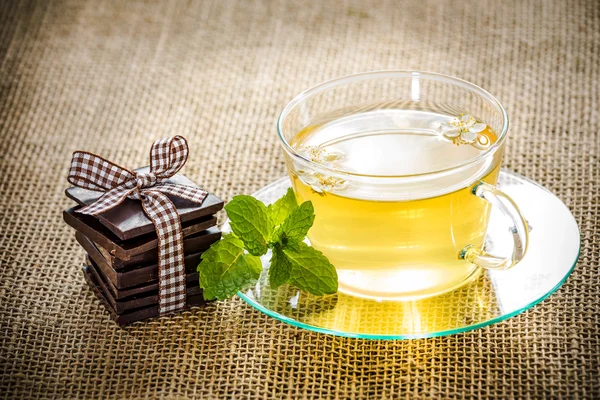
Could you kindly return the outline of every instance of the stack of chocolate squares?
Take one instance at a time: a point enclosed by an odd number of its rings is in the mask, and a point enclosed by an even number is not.
[[[79,208],[98,199],[102,193],[76,187],[72,187],[66,190],[67,196],[76,201],[79,205],[63,212],[64,221],[76,230],[76,239],[87,253],[86,264],[83,269],[86,281],[117,323],[121,326],[158,316],[158,241],[154,226],[144,213],[140,202],[128,199],[114,208],[95,217],[74,212]],[[200,261],[201,255],[211,244],[220,239],[221,233],[216,225],[217,220],[214,214],[223,208],[223,200],[209,193],[201,205],[181,198],[170,197],[180,216],[184,240],[185,268],[187,281],[186,298],[186,307],[205,303],[199,284],[196,268]],[[190,186],[197,186],[183,175],[174,175],[166,182]],[[137,172],[146,172],[148,168],[142,168]]]

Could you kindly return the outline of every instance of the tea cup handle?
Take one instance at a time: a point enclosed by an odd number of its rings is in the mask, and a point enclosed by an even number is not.
[[[465,247],[459,254],[459,258],[484,268],[496,270],[505,270],[512,267],[522,260],[526,253],[529,239],[529,225],[512,199],[494,186],[483,182],[481,182],[471,189],[473,194],[487,201],[499,209],[502,213],[508,217],[511,222],[509,227],[509,231],[512,235],[514,245],[513,246],[512,254],[507,257],[498,257],[487,253],[484,249],[476,247],[471,244]]]

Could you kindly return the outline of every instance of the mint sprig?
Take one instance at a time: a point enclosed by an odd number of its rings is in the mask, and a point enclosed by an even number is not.
[[[336,269],[321,252],[307,245],[303,241],[315,218],[314,209],[310,200],[298,205],[291,187],[284,196],[268,206],[253,197],[244,195],[236,196],[225,206],[233,233],[224,235],[222,240],[213,244],[202,256],[201,261],[197,268],[205,299],[225,299],[253,285],[259,277],[262,270],[262,265],[259,257],[267,253],[268,249],[272,250],[269,272],[269,283],[275,288],[287,283],[315,295],[331,294],[337,292],[338,282]]]

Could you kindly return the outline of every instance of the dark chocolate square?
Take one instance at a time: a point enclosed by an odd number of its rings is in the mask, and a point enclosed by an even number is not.
[[[110,280],[104,279],[111,294],[116,300],[121,300],[130,298],[130,297],[158,289],[158,282],[154,282],[149,284],[144,284],[127,288],[121,289],[117,289]],[[199,286],[199,274],[196,272],[192,273],[188,273],[186,276],[186,282],[190,283],[194,282]],[[89,257],[87,258],[91,264]]]
[[[98,268],[106,278],[118,290],[154,283],[158,281],[158,264],[156,263],[150,265],[133,267],[129,267],[116,271],[111,267],[95,245],[86,237],[79,236],[77,239],[88,254],[89,258],[95,263]],[[195,253],[186,255],[184,261],[186,274],[194,273],[201,259],[202,251]],[[216,227],[208,230],[205,235],[210,238],[211,243],[220,238],[220,231]],[[210,247],[210,242],[206,247]]]
[[[154,227],[151,221],[144,212],[140,201],[129,199],[125,199],[120,205],[97,216],[98,221],[121,240],[131,239],[145,234],[154,232]],[[224,204],[222,200],[212,194],[208,194],[201,205],[175,196],[169,196],[178,211],[182,224],[188,221],[212,215],[222,209]],[[69,187],[65,192],[68,197],[74,200],[80,205],[87,205],[98,199],[104,193],[76,187]],[[165,182],[169,183],[199,187],[183,175],[176,174]],[[138,172],[148,172],[149,166],[134,170]]]
[[[134,295],[126,299],[116,299],[109,290],[108,285],[105,279],[92,261],[88,259],[89,263],[88,267],[98,285],[99,289],[101,289],[105,297],[117,314],[122,314],[127,311],[131,311],[137,309],[158,304],[158,285],[152,291]],[[202,293],[196,274],[196,280],[187,281],[186,296],[193,296]]]
[[[93,241],[101,246],[112,255],[122,260],[128,260],[137,255],[157,248],[158,244],[157,235],[153,232],[128,240],[121,240],[100,223],[94,217],[74,212],[78,207],[63,211],[63,217],[66,223]],[[217,219],[211,215],[194,220],[192,220],[182,223],[182,232],[184,237],[203,231],[216,225]]]
[[[116,257],[97,243],[93,242],[95,246],[107,262],[114,270],[119,271],[125,268],[133,268],[155,264],[158,260],[158,253],[157,249],[152,249],[143,253],[133,256],[128,260],[123,260]],[[184,254],[190,254],[204,251],[213,243],[217,241],[221,238],[221,231],[215,226],[203,231],[184,237],[183,245],[184,249]],[[88,250],[84,241],[88,239],[80,232],[76,232],[76,238],[80,245]]]
[[[126,312],[120,315],[117,314],[114,309],[109,303],[103,292],[99,289],[98,284],[88,268],[88,266],[84,266],[83,271],[84,277],[88,285],[109,313],[112,319],[121,327],[129,325],[136,322],[152,318],[159,316],[158,305],[155,305]],[[195,306],[206,304],[208,301],[204,299],[202,294],[186,297],[186,309]]]

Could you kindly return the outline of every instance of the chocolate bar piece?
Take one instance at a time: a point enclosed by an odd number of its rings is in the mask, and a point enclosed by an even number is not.
[[[103,292],[104,296],[111,305],[117,314],[121,314],[127,311],[158,304],[158,286],[153,291],[136,295],[127,299],[118,300],[113,297],[108,288],[104,277],[97,270],[97,268],[92,261],[88,259],[91,263],[87,266],[89,270],[98,284],[99,289]],[[187,281],[186,296],[193,296],[202,293],[196,274],[196,280],[188,282]]]
[[[147,286],[151,284],[158,283],[158,264],[152,264],[152,265],[127,271],[121,271],[117,272],[113,270],[104,262],[103,258],[99,257],[97,252],[90,252],[87,257],[94,262],[98,268],[106,278],[109,283],[113,286],[115,291],[120,291],[124,289],[129,289],[141,286]],[[200,263],[202,252],[188,255],[184,258],[185,272],[187,274],[195,273],[197,266]]]
[[[127,267],[135,267],[148,265],[157,263],[158,259],[158,253],[157,249],[150,250],[132,257],[128,260],[123,260],[114,256],[108,251],[94,242],[95,246],[110,266],[117,271],[121,270]],[[184,254],[190,254],[200,252],[205,250],[214,242],[220,240],[221,233],[217,227],[212,227],[204,231],[184,237]],[[84,249],[89,252],[86,246],[89,247],[88,240],[81,232],[76,232],[76,239]]]
[[[114,321],[120,326],[126,326],[139,321],[159,316],[158,305],[148,307],[126,312],[120,315],[116,313],[114,309],[110,304],[100,289],[98,288],[97,283],[87,266],[84,266],[83,271],[84,276],[89,286],[107,310]],[[204,299],[202,294],[186,297],[186,309],[190,307],[206,304],[208,301]]]
[[[88,254],[89,258],[96,264],[107,280],[113,284],[117,290],[143,285],[147,285],[158,281],[158,265],[157,263],[142,267],[129,267],[116,271],[112,268],[98,250],[98,248],[88,239],[79,237],[80,242]],[[202,251],[184,256],[184,263],[186,274],[195,272],[201,258]],[[207,233],[207,236],[212,236],[215,240],[220,236],[220,232],[215,228],[213,229],[219,232]]]
[[[127,198],[118,206],[97,216],[100,223],[121,240],[126,240],[146,234],[153,233],[155,229],[151,221],[144,212],[140,201]],[[174,196],[168,196],[177,209],[182,224],[186,222],[214,214],[223,208],[223,201],[212,194],[208,194],[201,204],[195,203],[185,199]],[[68,197],[74,200],[80,205],[87,205],[97,200],[104,193],[77,187],[69,187],[65,192]],[[176,174],[165,182],[175,184],[198,187],[190,180],[181,174]],[[144,167],[134,171],[143,173],[149,171],[149,167]]]
[[[158,239],[154,232],[125,241],[121,240],[117,237],[101,224],[94,217],[74,212],[78,207],[63,211],[63,217],[66,223],[93,241],[97,243],[116,257],[123,260],[128,260],[137,255],[149,251],[158,247]],[[217,221],[215,217],[209,216],[198,219],[188,221],[182,224],[182,232],[184,237],[206,230],[210,227],[215,226]]]
[[[104,279],[111,294],[115,299],[120,300],[126,299],[130,297],[158,289],[158,282],[148,284],[144,284],[127,288],[121,289],[117,289],[111,281]],[[196,272],[192,273],[188,273],[186,276],[186,281],[189,285],[189,283],[194,282],[197,286],[199,281],[199,274]],[[88,256],[88,262],[92,263],[90,261]]]

